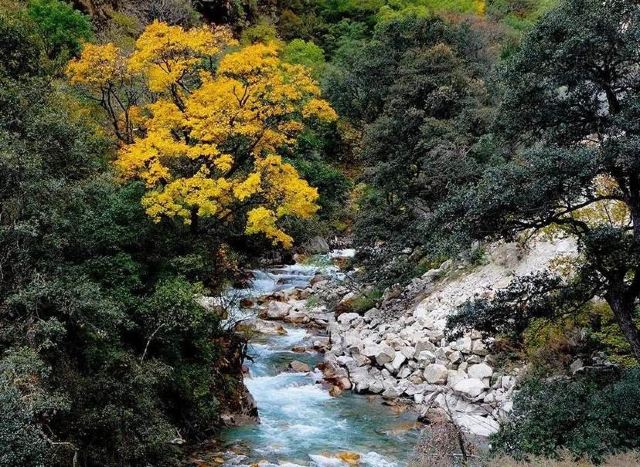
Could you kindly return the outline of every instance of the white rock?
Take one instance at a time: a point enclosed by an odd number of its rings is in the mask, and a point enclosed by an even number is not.
[[[470,337],[469,336],[465,336],[465,337],[460,338],[455,342],[456,349],[463,353],[468,354],[472,353],[472,341]]]
[[[453,386],[453,390],[471,398],[475,398],[481,394],[486,388],[485,384],[479,379],[475,378],[466,378],[468,379],[463,379],[458,382]]]
[[[503,376],[501,380],[501,384],[502,388],[506,390],[510,389],[514,386],[515,382],[515,377],[511,376]]]
[[[490,378],[493,374],[493,369],[488,365],[484,363],[480,363],[478,364],[470,365],[467,370],[467,372],[471,378],[476,378],[481,380],[485,378]]]
[[[384,387],[382,383],[382,381],[377,380],[373,380],[369,382],[369,386],[368,387],[369,391],[375,394],[378,394],[384,391]]]
[[[315,454],[309,454],[309,457],[314,465],[316,465],[319,467],[347,467],[348,463],[345,462],[338,458],[329,457],[321,455]]]
[[[400,348],[400,352],[408,359],[409,359],[413,358],[415,354],[415,349],[412,347],[408,346],[404,346]]]
[[[401,393],[394,387],[389,387],[382,393],[382,397],[388,399],[393,399],[399,397]]]
[[[270,301],[265,312],[266,318],[271,319],[281,319],[285,317],[289,314],[293,307],[289,303],[274,301]]]
[[[459,351],[453,351],[448,355],[448,359],[453,363],[455,363],[459,362],[462,358],[462,353]]]
[[[407,386],[404,392],[409,396],[412,396],[419,393],[424,393],[425,390],[424,385],[420,384],[415,384],[408,382]]]
[[[366,342],[362,351],[361,352],[362,355],[366,357],[375,357],[379,352],[379,346],[376,344],[372,342]]]
[[[489,354],[489,352],[487,348],[480,338],[475,340],[473,340],[472,347],[472,353],[477,354],[475,355],[485,356]]]
[[[424,377],[428,384],[445,384],[447,380],[448,372],[446,366],[438,364],[430,364],[425,368],[424,373]]]
[[[430,351],[426,350],[421,352],[420,353],[417,357],[418,362],[423,363],[430,363],[435,361],[436,357],[434,353]]]
[[[477,355],[471,355],[466,360],[468,364],[477,364],[482,362],[482,359]]]
[[[584,366],[584,364],[582,360],[580,359],[576,359],[575,361],[571,363],[570,368],[569,368],[572,374],[574,374],[578,371],[582,369]]]
[[[448,386],[453,387],[458,382],[469,377],[467,375],[464,371],[454,370],[448,370],[448,377],[447,382]]]
[[[360,315],[356,313],[344,313],[340,315],[339,315],[337,319],[337,321],[341,323],[342,324],[348,324],[357,319],[360,318]]]
[[[346,366],[347,367],[355,363],[355,359],[349,356],[340,356],[336,358],[337,363],[342,366]]]
[[[393,348],[386,344],[383,344],[378,347],[378,351],[375,355],[376,362],[380,365],[384,365],[386,363],[390,363],[394,360],[396,352]]]
[[[422,338],[419,339],[412,342],[415,342],[415,353],[416,355],[423,351],[427,350],[433,352],[435,352],[436,348],[434,344],[427,338],[428,339]]]
[[[391,364],[395,371],[399,370],[402,365],[406,360],[406,358],[403,354],[398,352],[399,353],[396,353],[394,358]]]
[[[474,414],[460,413],[455,413],[454,418],[456,423],[471,433],[477,436],[487,437],[495,433],[499,430],[499,423],[494,419]]]

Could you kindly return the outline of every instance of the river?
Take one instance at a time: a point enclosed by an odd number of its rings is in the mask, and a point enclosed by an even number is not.
[[[285,325],[286,335],[265,336],[250,343],[249,352],[254,361],[248,361],[249,375],[244,381],[257,403],[261,422],[257,425],[226,429],[222,435],[222,441],[228,450],[242,455],[226,461],[226,465],[250,465],[258,462],[262,465],[301,466],[348,466],[347,462],[339,459],[339,454],[358,459],[354,465],[377,467],[405,466],[417,439],[417,430],[413,429],[416,414],[396,410],[383,404],[382,398],[346,392],[333,398],[323,384],[319,370],[306,373],[293,373],[286,370],[292,360],[304,361],[312,368],[322,360],[322,355],[315,352],[296,353],[291,350],[293,346],[309,345],[313,335],[304,328]],[[304,288],[321,267],[323,273],[341,274],[332,266],[297,265],[256,272],[253,286],[243,295],[267,295],[275,291],[293,287]],[[333,258],[350,252],[333,252]],[[319,263],[330,264],[327,260]]]

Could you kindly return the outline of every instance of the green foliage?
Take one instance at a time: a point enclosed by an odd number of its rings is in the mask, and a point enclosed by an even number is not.
[[[277,40],[278,36],[276,29],[274,26],[266,21],[262,21],[245,29],[242,33],[241,38],[241,43],[246,44],[251,44],[261,42],[268,42]]]
[[[303,65],[311,69],[317,79],[321,75],[325,67],[325,59],[323,50],[312,42],[305,41],[301,39],[294,39],[285,46],[282,57],[285,62]]]
[[[387,20],[415,15],[424,17],[436,14],[450,13],[465,14],[480,14],[484,12],[484,0],[395,0],[386,2],[386,4],[380,8],[378,15],[381,20]]]
[[[321,209],[319,216],[325,219],[329,219],[345,204],[351,184],[342,171],[329,164],[320,160],[294,160],[292,162],[303,178],[309,182],[311,186],[318,188],[320,196],[319,202]]]
[[[369,310],[375,306],[378,300],[382,299],[383,291],[380,289],[375,289],[371,290],[368,290],[361,294],[360,294],[353,299],[350,304],[351,306],[351,311],[355,313],[362,314]]]
[[[476,329],[487,335],[498,335],[507,336],[516,341],[520,341],[528,327],[537,320],[545,318],[551,318],[562,313],[561,305],[570,301],[563,296],[568,292],[560,278],[547,273],[543,272],[517,278],[506,288],[498,290],[494,299],[472,299],[466,302],[459,308],[457,313],[447,317],[447,327],[451,335],[457,337],[472,329]]]
[[[36,75],[40,73],[41,59],[43,52],[41,43],[34,32],[29,26],[27,21],[19,15],[6,11],[0,10],[0,48],[3,53],[3,57],[0,61],[0,76],[18,79]]]
[[[438,203],[449,198],[452,189],[471,182],[477,177],[486,155],[480,138],[491,122],[492,113],[483,74],[484,64],[476,55],[466,53],[482,39],[474,30],[435,18],[421,18],[409,16],[379,24],[371,41],[345,53],[339,52],[328,77],[327,91],[338,111],[352,119],[363,133],[359,154],[367,167],[361,179],[370,186],[362,200],[355,231],[357,244],[363,249],[384,241],[382,254],[372,257],[372,271],[381,271],[379,264],[389,260],[405,248],[423,244],[422,223]],[[408,271],[416,266],[408,265]]]
[[[190,441],[209,434],[219,426],[220,409],[237,395],[242,342],[236,342],[221,328],[219,315],[200,306],[194,299],[206,287],[217,288],[225,277],[225,268],[218,263],[219,236],[197,237],[178,223],[153,224],[139,204],[145,188],[137,183],[120,185],[109,170],[112,145],[82,123],[67,106],[71,96],[59,95],[46,72],[44,46],[29,21],[0,15],[0,55],[11,58],[0,65],[0,204],[0,454],[0,465],[72,465],[74,456],[80,465],[177,465],[180,461],[180,435]]]
[[[49,57],[54,57],[65,51],[72,55],[79,53],[82,42],[90,40],[93,36],[91,25],[89,17],[74,9],[72,5],[60,0],[29,0],[27,11],[29,17],[33,20],[44,40]]]
[[[640,293],[640,255],[638,229],[627,224],[635,225],[640,207],[640,168],[634,159],[638,149],[638,116],[640,88],[636,70],[640,60],[640,6],[624,1],[614,1],[604,5],[595,0],[568,0],[544,15],[524,40],[520,51],[511,58],[503,69],[504,98],[494,126],[496,146],[499,150],[476,182],[453,192],[430,219],[427,230],[434,242],[441,238],[513,238],[526,229],[540,230],[554,224],[577,239],[581,256],[580,264],[568,287],[578,290],[577,296],[588,299],[596,295],[605,297],[636,357],[640,360],[640,333],[635,323],[635,302]]]
[[[600,461],[608,454],[639,448],[640,441],[640,370],[627,370],[620,379],[610,370],[600,374],[588,374],[573,380],[558,379],[554,380],[532,380],[526,383],[515,396],[513,413],[510,419],[492,439],[492,449],[495,454],[508,454],[520,459],[533,455],[556,456],[560,449],[567,449],[578,457],[587,457],[594,461]]]
[[[44,465],[53,453],[51,447],[47,440],[47,436],[38,424],[39,421],[50,419],[55,412],[68,410],[68,401],[47,392],[47,383],[50,375],[46,366],[40,359],[36,352],[28,348],[20,348],[6,353],[0,361],[0,465],[6,466],[15,465]],[[74,451],[70,449],[68,459],[73,457]]]

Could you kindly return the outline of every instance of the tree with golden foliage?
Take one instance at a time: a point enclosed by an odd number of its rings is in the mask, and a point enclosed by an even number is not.
[[[187,30],[155,21],[140,36],[131,55],[111,44],[87,45],[79,58],[70,63],[67,71],[70,82],[84,89],[105,109],[122,144],[115,165],[123,178],[143,180],[148,189],[142,201],[148,214],[158,222],[162,217],[179,218],[196,229],[199,218],[214,217],[222,221],[246,217],[245,234],[263,234],[275,243],[289,248],[293,240],[277,223],[286,216],[308,218],[318,210],[317,193],[278,152],[294,145],[307,120],[314,119],[329,121],[337,119],[334,110],[320,96],[320,89],[305,66],[283,63],[278,43],[254,44],[240,48],[227,29],[204,27]]]

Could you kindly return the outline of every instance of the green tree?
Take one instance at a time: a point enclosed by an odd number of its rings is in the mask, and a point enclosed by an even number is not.
[[[473,31],[462,25],[450,24],[438,18],[421,18],[409,16],[384,23],[377,28],[372,40],[356,50],[337,54],[337,65],[329,74],[328,92],[340,113],[349,116],[362,132],[360,155],[366,167],[363,179],[370,187],[356,226],[356,238],[361,246],[368,247],[380,240],[386,241],[385,249],[393,256],[406,247],[414,247],[422,244],[421,226],[437,204],[448,197],[451,189],[475,179],[485,158],[481,137],[492,121],[491,104],[484,79],[485,65],[468,51],[468,42],[478,40]],[[387,254],[381,260],[388,261]]]
[[[597,295],[606,299],[636,358],[640,360],[640,335],[636,322],[636,307],[640,292],[640,143],[640,74],[640,4],[623,0],[614,0],[603,3],[596,0],[566,0],[542,18],[524,40],[521,49],[508,63],[503,75],[505,94],[495,128],[503,149],[472,189],[460,190],[430,223],[434,237],[445,230],[467,233],[476,238],[492,235],[512,238],[520,232],[558,226],[577,239],[581,256],[578,271],[570,281],[552,289],[567,288],[580,293],[565,293],[567,299],[581,301]]]
[[[53,58],[64,51],[72,55],[79,54],[82,42],[90,40],[93,36],[90,18],[77,10],[70,4],[60,0],[30,0],[27,7],[28,15],[34,22],[45,43],[47,54]]]
[[[242,340],[221,328],[219,311],[201,307],[194,299],[206,284],[211,290],[221,286],[225,277],[218,265],[215,240],[191,236],[188,228],[169,222],[155,224],[146,216],[140,202],[145,187],[140,183],[118,184],[109,163],[113,156],[113,143],[100,136],[76,114],[77,103],[51,84],[44,47],[30,20],[0,14],[0,56],[11,58],[0,65],[0,325],[0,465],[71,465],[75,459],[79,465],[179,465],[181,435],[191,441],[208,435],[220,425],[221,408],[239,406],[243,401],[240,370],[244,349]]]

